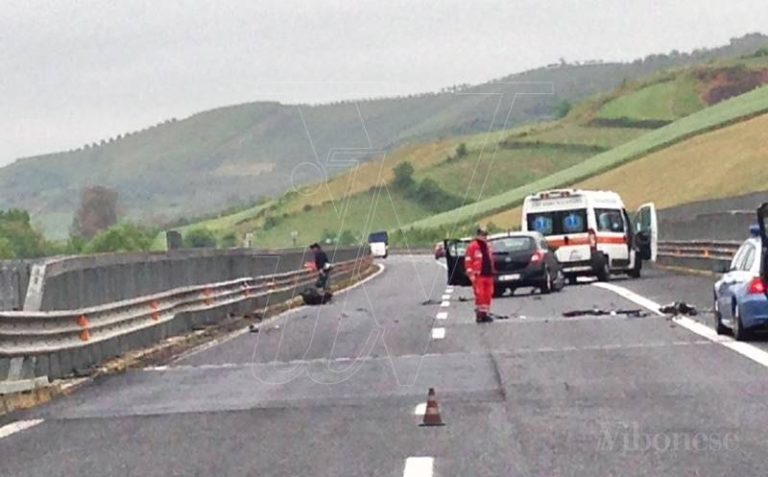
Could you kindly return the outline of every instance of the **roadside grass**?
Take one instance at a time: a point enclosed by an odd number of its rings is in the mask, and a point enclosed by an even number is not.
[[[565,186],[576,183],[691,138],[768,112],[768,87],[763,87],[746,94],[728,100],[677,121],[665,127],[650,132],[632,141],[541,179],[481,201],[411,223],[408,227],[431,228],[460,223],[464,223],[484,217],[492,216],[507,209],[513,208],[520,204],[526,195],[543,190]]]

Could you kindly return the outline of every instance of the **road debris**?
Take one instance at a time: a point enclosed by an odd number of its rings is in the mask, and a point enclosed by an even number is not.
[[[561,316],[569,318],[571,317],[592,316],[615,316],[622,315],[634,318],[639,318],[648,316],[648,313],[640,309],[627,309],[605,310],[598,308],[594,308],[590,310],[574,310],[563,312]]]
[[[696,316],[699,314],[697,309],[692,305],[688,304],[684,302],[675,302],[659,307],[659,312],[666,315],[681,316]]]
[[[431,299],[431,298],[426,300],[421,303],[422,306],[435,305],[441,303],[438,301]]]

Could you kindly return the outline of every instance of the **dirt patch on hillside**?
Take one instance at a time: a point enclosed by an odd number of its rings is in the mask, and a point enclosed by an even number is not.
[[[768,83],[768,69],[760,70],[751,70],[742,66],[737,66],[733,67],[713,70],[702,70],[697,73],[697,77],[705,86],[701,97],[704,102],[709,105],[713,105],[733,97],[744,94]]]

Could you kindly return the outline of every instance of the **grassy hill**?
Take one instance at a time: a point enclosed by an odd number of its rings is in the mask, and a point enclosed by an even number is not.
[[[375,229],[431,229],[482,220],[505,226],[517,224],[519,211],[514,209],[529,192],[573,183],[633,161],[696,136],[760,115],[768,110],[768,89],[764,88],[730,99],[708,107],[708,93],[716,86],[732,85],[768,67],[768,58],[740,70],[741,74],[732,76],[731,83],[711,80],[734,68],[734,63],[710,65],[664,72],[636,82],[625,83],[618,89],[577,105],[565,119],[490,133],[460,136],[439,141],[403,146],[370,162],[359,165],[325,183],[320,183],[286,194],[267,207],[233,221],[206,224],[221,234],[234,231],[240,236],[252,232],[257,246],[273,247],[289,245],[291,232],[299,232],[299,243],[345,234],[346,239],[359,240]],[[392,186],[393,168],[406,161],[413,165],[415,183],[432,180],[445,192],[459,198],[465,206],[435,210]],[[695,94],[700,101],[696,108],[654,108],[665,111],[664,127],[653,129],[662,116],[648,116],[649,104],[666,105],[680,103],[670,92],[670,84],[682,95]],[[604,123],[601,114],[608,105],[624,104],[620,123]],[[730,89],[733,95],[758,85],[742,85]],[[460,156],[455,149],[463,142],[466,152]],[[641,102],[622,98],[636,98],[639,93],[646,98]],[[657,91],[657,96],[648,96],[647,91]]]
[[[768,190],[768,152],[765,148],[765,132],[768,128],[768,113],[755,118],[695,137],[617,168],[575,184],[576,188],[618,191],[631,211],[646,202],[655,202],[659,208],[667,208],[702,200],[727,198]],[[521,210],[517,207],[484,219],[503,228],[520,226]]]
[[[141,131],[126,134],[71,151],[23,159],[0,169],[0,202],[3,206],[27,208],[52,237],[62,237],[71,221],[82,185],[100,184],[118,189],[125,215],[157,224],[181,216],[196,215],[278,194],[304,184],[335,177],[351,167],[380,156],[376,152],[392,153],[403,145],[437,141],[489,131],[500,131],[523,123],[551,120],[565,101],[573,103],[670,67],[692,65],[749,54],[768,42],[763,35],[749,35],[721,48],[685,54],[655,55],[631,63],[607,64],[555,65],[506,77],[482,85],[462,87],[442,93],[312,106],[287,105],[265,102],[225,107],[180,120],[169,120]],[[538,168],[527,180],[576,163],[596,149],[573,147],[548,162],[540,158],[551,155],[536,143],[526,151],[517,143],[530,139],[517,138],[504,144],[496,157],[512,170],[531,164]],[[663,96],[657,91],[639,93],[642,98],[607,104],[589,120],[620,121],[624,111],[647,105],[642,96]],[[668,107],[652,108],[638,116],[667,121],[696,107],[690,98]],[[562,135],[563,144],[588,140],[592,130],[574,130],[596,126],[592,122],[568,123],[570,130],[550,130],[547,134]],[[627,130],[616,135],[609,131],[596,147],[613,147],[640,132]],[[243,213],[235,222],[258,217],[262,209]],[[456,165],[453,173],[443,172],[446,177],[466,172],[466,165]],[[551,145],[555,139],[543,137],[535,140]],[[493,192],[501,189],[501,182],[489,184]],[[514,97],[515,105],[506,116]],[[678,98],[674,91],[666,96]],[[663,90],[670,86],[654,86]]]
[[[525,196],[538,191],[570,185],[683,141],[689,138],[768,112],[768,86],[731,99],[686,117],[660,129],[649,132],[632,141],[553,174],[473,204],[420,220],[409,226],[418,228],[431,228],[476,220],[494,215],[521,204]]]

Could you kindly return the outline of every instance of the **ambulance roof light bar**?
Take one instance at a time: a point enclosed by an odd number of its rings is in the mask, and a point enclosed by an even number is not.
[[[546,191],[538,193],[538,199],[543,199],[556,198],[569,197],[578,193],[578,191],[574,189],[558,189],[556,190]]]

